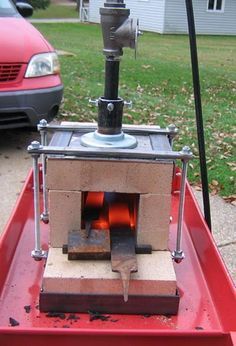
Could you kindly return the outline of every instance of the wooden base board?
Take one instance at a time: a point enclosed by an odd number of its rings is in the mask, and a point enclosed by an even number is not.
[[[54,248],[50,248],[44,273],[42,285],[42,291],[40,294],[40,310],[54,312],[86,312],[89,310],[105,313],[140,314],[176,314],[178,310],[179,298],[176,294],[176,278],[171,257],[170,251],[153,251],[152,254],[141,254],[137,255],[138,273],[132,273],[129,288],[128,302],[124,302],[122,284],[119,273],[113,272],[110,260],[85,260],[69,261],[66,254],[62,254],[62,249]]]
[[[179,304],[179,296],[178,294],[171,296],[159,296],[129,295],[129,299],[125,303],[122,295],[97,295],[75,294],[50,293],[40,292],[40,311],[45,312],[82,312],[95,311],[100,313],[119,314],[148,314],[177,315]]]

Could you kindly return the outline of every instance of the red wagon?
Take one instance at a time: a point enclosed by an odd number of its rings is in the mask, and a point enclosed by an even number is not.
[[[104,321],[99,320],[91,321],[89,314],[62,314],[51,318],[38,310],[40,288],[44,266],[44,261],[34,262],[29,255],[34,243],[33,230],[33,207],[32,174],[30,173],[15,209],[1,239],[0,248],[0,288],[1,292],[0,305],[0,344],[5,346],[12,345],[63,345],[67,343],[71,345],[85,344],[90,345],[131,345],[208,345],[234,345],[236,341],[236,324],[235,313],[236,309],[235,288],[220,256],[211,234],[208,229],[189,186],[187,184],[183,234],[183,246],[185,250],[186,259],[179,264],[175,264],[180,300],[179,313],[175,316],[153,315],[111,315]],[[173,217],[170,233],[170,248],[174,249],[174,243],[177,214],[178,199],[179,193],[172,194],[172,213]],[[47,249],[48,239],[48,225],[43,224],[42,235],[43,248]],[[20,324],[14,327],[9,325],[9,318],[13,319]]]

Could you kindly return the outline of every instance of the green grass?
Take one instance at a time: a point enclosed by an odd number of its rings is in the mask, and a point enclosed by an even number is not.
[[[127,100],[133,100],[133,110],[125,110],[124,117],[124,122],[138,124],[157,124],[163,126],[174,123],[179,127],[179,134],[175,144],[175,149],[179,149],[184,145],[189,145],[194,153],[194,158],[190,164],[189,175],[190,182],[199,184],[199,167],[194,106],[188,36],[160,35],[146,32],[139,40],[138,58],[135,62],[133,51],[126,49],[121,63],[120,84],[120,96]],[[218,37],[200,36],[198,40],[200,73],[201,79],[203,114],[204,118],[209,181],[214,192],[220,192],[223,196],[235,193],[235,145],[236,135],[235,131],[236,117],[236,37]],[[89,98],[97,98],[103,94],[104,72],[104,58],[102,54],[102,40],[99,26],[82,24],[42,24],[37,26],[56,48],[74,53],[74,57],[60,56],[63,82],[65,87],[65,100],[60,117],[64,119],[78,121],[89,121],[96,120],[96,108],[91,107],[88,102]]]
[[[32,18],[35,19],[39,19],[58,18],[78,18],[79,16],[78,11],[76,11],[76,5],[74,6],[57,5],[51,4],[47,9],[43,10],[35,10],[33,15]]]

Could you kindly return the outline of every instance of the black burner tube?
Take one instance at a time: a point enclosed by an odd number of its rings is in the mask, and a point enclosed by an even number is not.
[[[104,98],[108,100],[117,100],[118,96],[119,78],[119,65],[120,61],[116,59],[112,58],[108,58],[106,59],[105,68],[105,83],[104,94]]]

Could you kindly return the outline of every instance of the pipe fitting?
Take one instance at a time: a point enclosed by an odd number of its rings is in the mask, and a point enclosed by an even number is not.
[[[123,55],[122,49],[123,47],[121,42],[118,43],[116,39],[116,32],[119,27],[127,20],[130,14],[130,10],[125,8],[107,7],[103,7],[105,8],[100,8],[101,22],[103,38],[104,46],[103,53],[108,57],[114,57],[118,58]]]
[[[138,21],[136,21],[136,24],[134,18],[129,18],[125,20],[125,21],[114,33],[114,37],[117,44],[121,47],[127,47],[132,49],[136,49],[137,36],[139,32],[138,29]]]
[[[135,49],[137,42],[137,37],[139,34],[138,26],[138,22],[131,18],[129,18],[130,10],[125,8],[125,5],[123,1],[109,1],[105,3],[103,8],[100,8],[101,22],[103,36],[104,46],[103,53],[108,57],[112,57],[116,59],[123,55],[123,48],[127,47]]]
[[[124,103],[123,99],[119,98],[116,100],[109,100],[102,97],[100,97],[98,103],[98,132],[102,134],[111,135],[119,134],[121,133],[122,125],[122,120]]]

